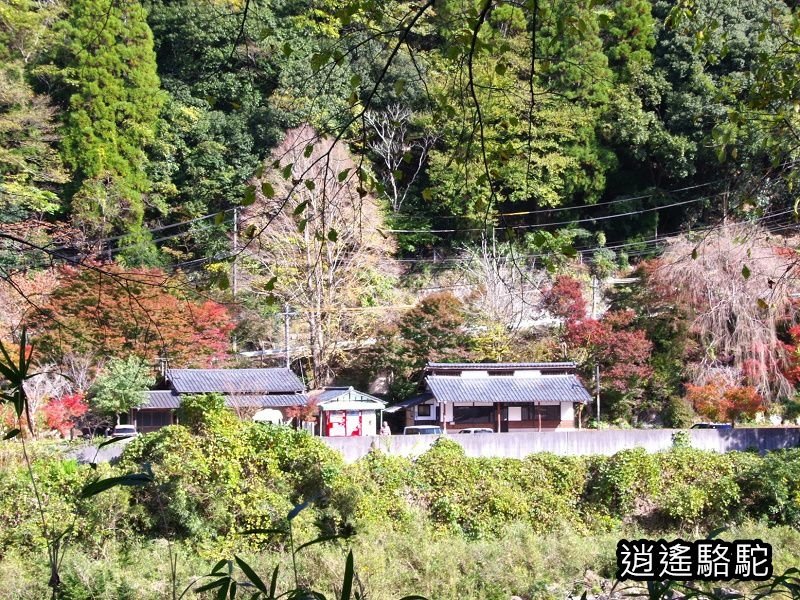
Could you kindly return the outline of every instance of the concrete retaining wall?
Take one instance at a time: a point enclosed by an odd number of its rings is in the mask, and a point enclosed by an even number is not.
[[[666,450],[672,446],[672,435],[679,430],[663,429],[646,430],[582,430],[522,433],[455,434],[447,436],[461,445],[469,457],[491,457],[522,458],[532,453],[549,452],[559,455],[611,455],[623,449],[641,447],[650,452]],[[689,430],[691,445],[695,448],[720,452],[755,448],[762,452],[778,449],[800,447],[800,427],[786,428],[740,428],[729,430]],[[440,435],[398,436],[347,437],[322,438],[327,445],[341,452],[347,462],[352,462],[367,454],[373,445],[388,454],[415,457],[425,452]]]

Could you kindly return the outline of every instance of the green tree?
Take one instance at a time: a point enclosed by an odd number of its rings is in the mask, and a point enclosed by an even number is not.
[[[113,358],[109,360],[103,372],[98,378],[91,391],[90,403],[93,410],[102,414],[114,416],[119,424],[119,415],[143,404],[146,400],[146,390],[154,385],[155,381],[145,361],[134,354],[124,359]]]
[[[43,4],[26,0],[11,0],[0,4],[0,223],[9,225],[14,234],[28,242],[46,245],[52,241],[49,221],[62,210],[61,192],[68,178],[57,149],[58,112],[48,94],[34,91],[30,82],[31,69],[53,38],[49,31],[63,9],[58,1]],[[5,240],[0,251],[0,264],[12,268],[25,268],[40,261],[44,256],[32,252],[25,244]]]
[[[471,342],[464,330],[466,317],[463,304],[450,293],[437,293],[429,295],[408,311],[395,323],[388,324],[379,330],[375,347],[368,354],[373,371],[386,376],[391,401],[399,401],[413,393],[417,385],[417,378],[427,361],[452,361],[469,358]]]
[[[150,190],[145,149],[155,139],[159,115],[164,99],[157,74],[152,34],[147,24],[145,11],[136,0],[120,3],[109,0],[77,0],[71,3],[68,17],[62,24],[63,43],[57,54],[60,81],[64,84],[67,109],[63,131],[62,155],[75,174],[71,190],[72,220],[94,238],[116,231],[131,235],[138,244],[146,237],[143,227],[147,195]]]
[[[605,189],[605,173],[614,166],[614,156],[603,147],[597,132],[598,108],[606,102],[611,79],[594,15],[576,3],[566,0],[544,4],[537,13],[524,14],[521,9],[495,10],[481,29],[474,53],[458,44],[442,47],[436,60],[439,106],[443,132],[441,145],[430,155],[428,196],[450,213],[482,223],[504,204],[526,202],[539,208],[596,202]],[[470,75],[474,84],[464,88],[462,78],[452,76],[452,59],[462,47],[461,61],[473,60]],[[533,52],[538,60],[530,61]]]

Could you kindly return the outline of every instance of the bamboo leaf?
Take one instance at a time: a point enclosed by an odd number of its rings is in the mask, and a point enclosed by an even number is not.
[[[352,593],[352,586],[354,575],[354,563],[352,549],[348,554],[346,562],[344,577],[342,587],[341,600],[350,600]]]
[[[128,438],[122,437],[116,436],[118,437],[113,437],[99,444],[97,447],[98,450],[106,446]]]
[[[294,519],[299,513],[309,506],[310,501],[306,501],[304,502],[293,507],[293,508],[287,515],[287,520],[290,521]]]
[[[196,593],[200,593],[211,590],[220,586],[225,586],[225,578],[221,578],[214,581],[204,585],[194,590]]]
[[[239,567],[248,579],[257,589],[266,594],[267,590],[266,586],[262,580],[250,565],[234,554],[234,559]]]
[[[222,574],[225,571],[223,571],[226,566],[228,562],[226,559],[221,559],[223,560],[218,561],[212,570],[212,575]]]
[[[345,539],[347,536],[339,535],[329,535],[325,536],[321,536],[313,540],[304,543],[298,546],[295,551],[296,553],[305,548],[309,546],[334,540],[339,539]]]
[[[277,588],[277,582],[279,571],[279,566],[276,566],[273,571],[270,585],[269,596],[270,599],[274,599]]]
[[[16,437],[21,433],[19,428],[15,428],[7,432],[3,438],[4,440],[8,440]]]
[[[96,480],[84,486],[80,493],[80,497],[85,499],[117,486],[142,486],[152,482],[153,478],[150,474],[144,473],[135,473],[126,475]]]

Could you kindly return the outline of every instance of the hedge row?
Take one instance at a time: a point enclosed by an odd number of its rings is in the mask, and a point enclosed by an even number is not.
[[[471,537],[493,536],[512,523],[522,522],[543,533],[565,528],[581,531],[603,531],[626,521],[657,529],[709,529],[749,520],[800,527],[800,449],[774,452],[764,457],[748,453],[717,454],[684,447],[651,455],[640,449],[622,451],[611,457],[562,457],[541,453],[524,459],[469,459],[455,442],[443,439],[415,461],[374,452],[354,464],[346,466],[339,455],[306,433],[240,421],[224,411],[212,411],[186,426],[171,426],[129,443],[118,466],[101,468],[102,477],[150,468],[155,482],[141,488],[114,489],[88,500],[76,501],[80,488],[99,473],[56,456],[39,458],[35,470],[50,522],[73,526],[76,536],[90,548],[101,548],[106,539],[123,536],[184,538],[217,553],[240,547],[243,539],[256,546],[270,543],[270,536],[243,535],[247,530],[275,528],[295,503],[314,498],[314,510],[304,511],[294,526],[327,533],[365,524],[394,528],[422,518],[432,525]],[[7,548],[42,547],[35,500],[24,464],[8,462],[0,472],[0,559]]]

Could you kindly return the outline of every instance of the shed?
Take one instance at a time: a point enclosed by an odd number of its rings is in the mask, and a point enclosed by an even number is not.
[[[361,436],[378,435],[378,424],[382,419],[381,413],[386,406],[385,402],[369,394],[356,390],[352,387],[327,387],[309,394],[311,401],[316,403],[319,409],[320,433],[324,436]]]

